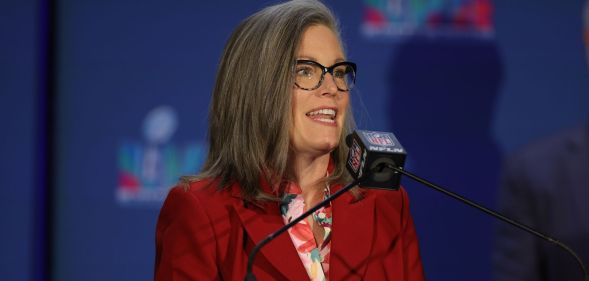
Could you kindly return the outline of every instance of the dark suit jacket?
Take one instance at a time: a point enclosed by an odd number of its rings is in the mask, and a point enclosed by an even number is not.
[[[284,225],[278,203],[244,204],[238,184],[219,192],[214,182],[201,181],[194,183],[186,190],[179,186],[171,190],[161,210],[156,231],[156,247],[155,280],[244,280],[248,255],[255,244]],[[343,195],[333,202],[333,220],[329,280],[424,280],[417,239],[408,204],[407,194],[403,189],[396,191],[367,190],[363,199],[357,200],[349,193]],[[254,272],[258,280],[310,280],[288,234],[284,233],[264,247],[255,259]],[[269,192],[269,187],[262,183],[262,189]],[[332,186],[333,193],[342,186]]]
[[[583,126],[533,143],[509,158],[506,164],[499,205],[503,213],[556,238],[569,245],[587,264],[589,257],[589,126]],[[527,233],[501,222],[498,226],[497,241],[494,255],[495,281],[576,280],[583,280],[583,274],[575,260],[562,249]]]

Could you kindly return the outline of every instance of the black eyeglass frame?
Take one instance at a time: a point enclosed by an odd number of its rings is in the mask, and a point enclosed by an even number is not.
[[[326,73],[330,73],[333,78],[333,72],[336,67],[343,65],[347,65],[351,67],[354,73],[352,82],[355,84],[357,69],[356,64],[352,62],[346,61],[339,62],[329,67],[326,67],[319,63],[315,61],[311,60],[296,60],[296,64],[300,63],[305,64],[309,64],[319,66],[322,71],[321,77],[318,83],[315,87],[311,88],[305,88],[298,85],[295,78],[295,85],[299,88],[303,90],[307,90],[309,91],[317,89],[322,85]],[[339,91],[348,91],[353,87],[348,87],[348,89],[342,89],[338,87],[336,82],[336,85]],[[295,66],[295,76],[296,74],[296,65]]]

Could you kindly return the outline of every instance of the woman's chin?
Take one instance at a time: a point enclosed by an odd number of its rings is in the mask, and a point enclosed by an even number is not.
[[[315,156],[320,156],[326,154],[328,154],[337,148],[339,144],[339,137],[334,136],[330,135],[324,135],[316,134],[312,136],[314,137],[308,136],[297,138],[291,139],[291,143],[293,150],[293,152],[298,153],[307,154],[311,154]]]
[[[330,153],[338,147],[339,142],[337,141],[328,141],[330,142],[325,142],[319,143],[316,145],[314,150],[315,150],[321,153],[322,154],[326,154]]]

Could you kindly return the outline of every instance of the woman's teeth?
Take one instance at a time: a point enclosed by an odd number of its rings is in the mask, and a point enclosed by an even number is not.
[[[332,109],[322,109],[314,111],[313,111],[306,114],[306,115],[315,120],[328,123],[335,123],[335,121],[336,111]]]
[[[331,119],[335,118],[336,115],[336,111],[332,109],[321,109],[319,110],[318,110],[307,113],[307,116],[326,115],[325,116],[332,118]]]

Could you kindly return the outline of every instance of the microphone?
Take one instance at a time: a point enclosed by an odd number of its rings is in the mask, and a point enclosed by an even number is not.
[[[554,244],[563,249],[574,257],[584,273],[584,281],[589,281],[589,274],[585,266],[579,256],[569,247],[560,241],[506,216],[474,202],[460,195],[428,181],[403,169],[406,153],[394,135],[388,132],[381,132],[356,130],[346,137],[346,142],[350,149],[348,156],[347,167],[352,177],[356,179],[367,174],[371,174],[372,169],[376,171],[362,184],[363,188],[371,184],[370,188],[398,189],[398,185],[400,180],[400,174],[404,175],[424,185],[442,193],[479,210],[493,217],[534,235],[542,239]],[[388,173],[383,171],[388,169]]]
[[[349,148],[348,158],[346,168],[355,180],[360,177],[368,171],[373,171],[362,184],[362,188],[369,188],[398,190],[400,182],[400,174],[390,169],[382,169],[385,167],[378,165],[387,164],[402,168],[405,162],[406,152],[400,143],[392,133],[371,131],[365,131],[357,130],[346,137],[346,143]]]

